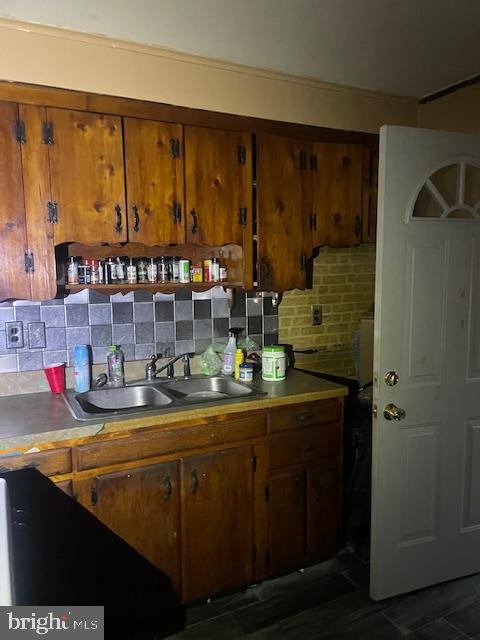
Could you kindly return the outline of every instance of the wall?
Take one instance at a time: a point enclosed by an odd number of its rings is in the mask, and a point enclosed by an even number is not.
[[[415,125],[417,105],[415,100],[330,84],[164,50],[157,48],[60,29],[0,19],[0,40],[2,52],[0,67],[0,79],[12,80],[149,100],[184,106],[327,127],[375,132],[385,123]]]
[[[137,98],[211,110],[333,128],[375,132],[385,123],[415,126],[417,118],[417,104],[415,100],[330,84],[182,54],[151,47],[59,29],[0,19],[0,41],[2,49],[0,79],[23,82]],[[372,249],[359,248],[349,251],[331,252],[323,250],[315,265],[315,291],[287,293],[280,309],[280,340],[304,347],[311,346],[322,348],[323,354],[305,358],[305,363],[315,368],[341,369],[340,373],[353,373],[352,342],[359,316],[370,307],[373,300],[373,272],[374,254]],[[314,330],[309,326],[309,306],[313,301],[324,305],[324,325]],[[13,380],[16,374],[5,374],[14,388],[18,389]],[[353,285],[366,287],[366,291],[353,292]],[[28,376],[25,372],[18,380],[22,385]],[[361,274],[354,266],[367,270]]]
[[[295,354],[296,362],[299,367],[347,376],[355,375],[354,352],[354,341],[361,317],[371,310],[374,300],[375,262],[375,246],[366,244],[358,247],[346,249],[321,248],[319,256],[314,260],[313,289],[304,292],[298,291],[286,292],[279,308],[279,339],[281,343],[292,343],[294,348],[320,350],[313,354]],[[311,304],[322,304],[323,322],[321,326],[315,327],[311,325]]]
[[[244,327],[245,333],[260,346],[278,342],[278,327],[277,308],[272,306],[271,294],[263,297],[247,297],[244,292],[238,291],[230,308],[227,294],[222,287],[216,287],[206,292],[196,293],[182,289],[175,294],[153,294],[141,291],[107,296],[86,289],[67,298],[38,303],[21,301],[0,303],[0,373],[7,373],[40,370],[45,366],[57,362],[71,363],[73,345],[88,344],[92,346],[93,364],[105,364],[107,347],[113,343],[121,346],[127,361],[145,360],[153,353],[161,353],[170,357],[187,352],[202,353],[213,340],[226,343],[229,327]],[[24,347],[12,349],[7,348],[5,322],[22,321],[24,333]]]
[[[425,104],[419,105],[418,112],[418,125],[419,127],[471,133],[480,132],[480,84],[476,84],[456,91],[431,102]]]

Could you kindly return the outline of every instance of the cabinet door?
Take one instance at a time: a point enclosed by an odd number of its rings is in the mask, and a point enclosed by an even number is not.
[[[92,510],[100,520],[133,547],[147,559],[169,576],[175,588],[179,588],[180,581],[179,560],[179,511],[178,462],[171,462],[117,472],[98,475],[91,482],[92,502],[94,506]]]
[[[57,290],[57,284],[54,241],[54,224],[49,221],[48,210],[48,204],[51,200],[48,146],[43,143],[43,125],[46,120],[46,111],[45,107],[34,105],[19,105],[19,116],[25,127],[25,142],[21,145],[24,186],[24,195],[28,241],[28,251],[32,254],[35,268],[30,272],[31,292],[31,300],[48,300],[55,297]]]
[[[358,245],[361,241],[363,201],[363,147],[359,145],[316,143],[314,149],[317,159],[317,167],[314,177],[314,211],[316,215],[313,232],[313,242],[314,246],[344,247]]]
[[[47,108],[47,120],[52,126],[53,139],[49,147],[52,200],[57,203],[58,220],[55,225],[55,244],[70,241],[88,244],[112,243],[126,241],[127,234],[121,117],[52,108]]]
[[[209,129],[198,127],[185,127],[186,228],[187,243],[212,246],[220,246],[230,243],[242,245],[252,241],[252,181],[251,138],[250,134]]]
[[[258,245],[258,276],[260,288],[264,290],[282,291],[294,288],[304,289],[306,282],[305,260],[306,256],[306,230],[311,212],[311,178],[309,164],[311,147],[310,143],[273,135],[259,134],[257,138],[257,223]]]
[[[189,601],[208,596],[253,581],[253,481],[252,448],[247,446],[188,458],[181,461],[182,510],[182,563],[184,600]]]
[[[331,467],[324,464],[309,467],[306,471],[307,495],[307,524],[306,547],[307,562],[310,564],[332,555],[338,549],[341,538],[341,478],[338,464],[333,461]]]
[[[2,266],[0,270],[0,299],[13,298],[29,299],[31,291],[29,277],[25,269],[25,256],[28,249],[23,190],[21,144],[16,140],[15,129],[15,123],[18,119],[18,107],[15,103],[0,102],[0,141],[2,152],[0,156],[0,244],[2,256]]]
[[[267,568],[268,574],[272,575],[304,566],[305,545],[306,509],[306,494],[305,469],[298,470],[288,470],[271,475],[268,480],[268,545]]]
[[[183,140],[183,130],[181,125],[161,123],[153,121],[125,118],[124,123],[128,216],[128,233],[130,242],[139,242],[147,245],[170,244],[180,244],[185,242],[184,203]]]

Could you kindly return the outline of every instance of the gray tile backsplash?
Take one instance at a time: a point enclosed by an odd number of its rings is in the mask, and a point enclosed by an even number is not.
[[[121,345],[127,360],[144,360],[154,353],[161,353],[168,356],[189,352],[201,353],[214,340],[227,341],[229,327],[242,327],[259,345],[275,343],[278,339],[278,325],[277,308],[271,304],[271,295],[246,298],[245,292],[237,291],[231,308],[228,294],[219,286],[208,291],[198,293],[183,289],[175,294],[153,294],[143,291],[129,292],[125,295],[104,296],[94,291],[84,290],[64,299],[38,303],[15,302],[2,304],[0,308],[0,373],[37,370],[56,362],[66,362],[71,365],[72,349],[75,344],[91,344],[94,364],[106,363],[107,347],[113,343]],[[6,343],[6,322],[22,321],[23,348],[8,349]]]

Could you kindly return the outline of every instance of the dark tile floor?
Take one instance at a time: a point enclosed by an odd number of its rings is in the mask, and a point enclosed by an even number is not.
[[[379,602],[375,602],[368,597],[369,564],[348,550],[344,550],[332,559],[312,567],[275,579],[265,581],[242,592],[214,600],[210,603],[190,607],[187,611],[187,625],[184,631],[171,637],[171,640],[227,640],[241,638],[253,640],[388,640],[400,638],[411,640],[458,640],[466,638],[480,640],[480,573]]]

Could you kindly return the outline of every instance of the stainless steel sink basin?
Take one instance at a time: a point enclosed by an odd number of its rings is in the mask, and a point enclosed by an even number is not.
[[[210,378],[201,378],[177,379],[160,383],[157,388],[164,390],[176,398],[177,402],[186,403],[191,403],[230,399],[259,394],[253,389],[245,384],[236,382],[230,378],[217,376]]]
[[[104,387],[86,392],[77,394],[73,391],[68,391],[64,393],[65,400],[75,418],[82,420],[102,420],[106,418],[127,416],[157,411],[163,408],[179,408],[200,403],[232,400],[242,398],[252,398],[263,394],[252,387],[229,378],[220,376],[210,378],[202,376],[194,376],[186,379],[161,380],[157,379],[150,382],[141,381],[118,388]]]
[[[140,413],[167,406],[173,403],[173,399],[155,386],[149,385],[137,385],[115,388],[107,387],[76,394],[72,392],[66,392],[65,398],[75,417],[83,420],[110,415],[128,415],[132,413]]]

